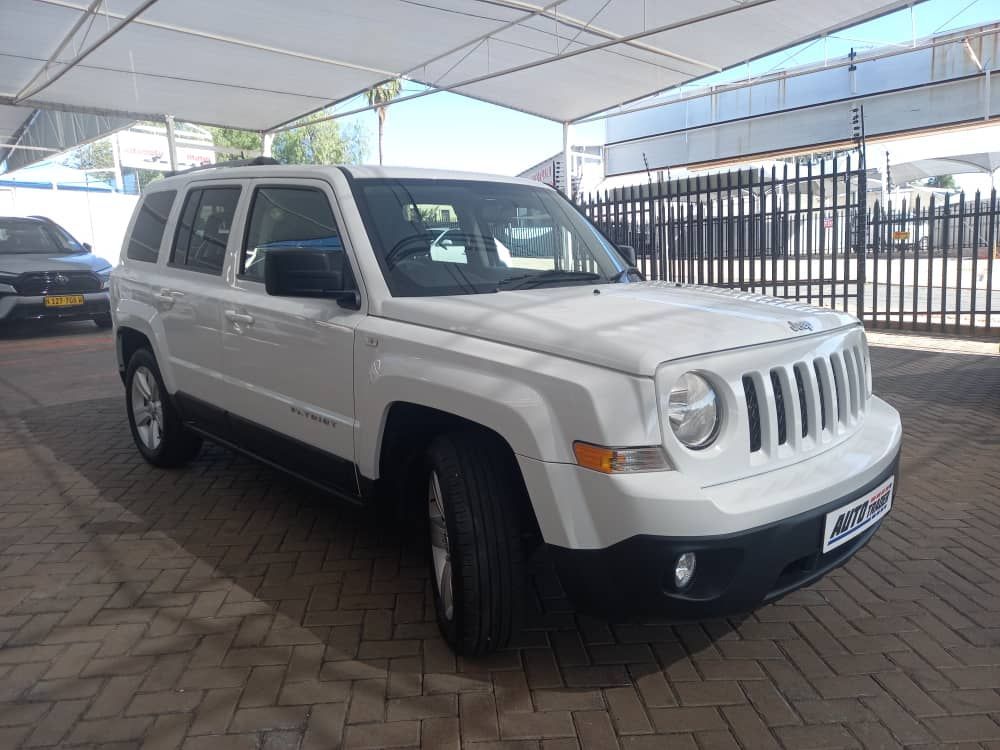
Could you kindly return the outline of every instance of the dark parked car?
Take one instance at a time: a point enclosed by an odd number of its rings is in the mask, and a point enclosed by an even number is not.
[[[111,327],[108,289],[111,264],[93,254],[89,244],[79,242],[62,227],[45,217],[0,217],[0,323],[31,319],[92,319],[101,328]]]

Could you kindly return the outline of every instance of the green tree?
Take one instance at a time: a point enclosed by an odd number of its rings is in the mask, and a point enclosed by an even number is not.
[[[925,186],[929,187],[954,190],[957,186],[954,179],[953,175],[941,175],[928,178],[925,182]]]
[[[303,126],[276,134],[272,146],[272,154],[278,161],[288,164],[313,164],[358,163],[364,160],[367,152],[367,140],[362,128],[356,124],[341,128],[337,121],[329,120],[318,122],[325,114],[317,113],[303,121]],[[214,146],[240,150],[246,156],[262,151],[261,136],[251,131],[211,127]],[[221,153],[216,160],[223,161],[239,157]]]
[[[379,164],[383,164],[383,138],[385,121],[387,116],[387,110],[386,105],[400,94],[402,86],[400,79],[391,79],[373,87],[366,92],[366,97],[370,106],[374,106],[378,120],[378,144]]]
[[[135,169],[136,180],[140,193],[144,191],[147,185],[158,180],[163,178],[163,173],[157,170],[141,169]]]
[[[112,142],[110,138],[102,138],[102,139],[83,145],[69,152],[64,160],[65,165],[78,169],[110,169],[114,167],[114,159],[112,149]]]
[[[212,127],[208,128],[212,135],[214,146],[241,150],[244,159],[251,153],[260,153],[262,147],[260,135],[256,132],[229,128]],[[238,154],[218,154],[216,160],[221,161],[240,158]]]

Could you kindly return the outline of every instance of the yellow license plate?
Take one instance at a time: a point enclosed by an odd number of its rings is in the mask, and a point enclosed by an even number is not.
[[[53,295],[45,297],[44,304],[47,307],[65,307],[85,304],[84,295]]]

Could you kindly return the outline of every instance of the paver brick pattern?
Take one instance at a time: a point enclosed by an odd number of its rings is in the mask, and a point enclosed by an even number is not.
[[[615,625],[575,613],[543,560],[535,565],[530,622],[513,648],[481,660],[455,658],[437,634],[420,536],[343,505],[260,465],[211,446],[185,470],[161,471],[145,465],[131,444],[121,396],[22,408],[0,417],[0,749],[37,746],[241,750],[413,747],[531,750],[686,748],[759,748],[1000,746],[1000,358],[875,348],[876,390],[901,410],[906,434],[900,491],[891,515],[871,544],[847,565],[815,585],[748,616],[692,623],[636,622]],[[49,379],[71,390],[77,371]],[[106,352],[88,376],[111,363]]]

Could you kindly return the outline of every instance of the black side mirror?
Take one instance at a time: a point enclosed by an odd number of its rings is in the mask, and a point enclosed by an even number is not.
[[[617,248],[621,255],[626,260],[630,267],[636,267],[636,256],[635,249],[629,245],[618,245]]]
[[[267,248],[264,256],[265,286],[266,292],[271,296],[303,297],[335,299],[341,307],[360,310],[361,298],[355,284],[347,257],[343,249],[312,247]]]
[[[82,242],[84,243],[81,243],[83,249],[87,252],[92,252],[93,249],[91,244],[87,242]]]

